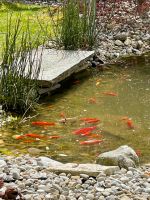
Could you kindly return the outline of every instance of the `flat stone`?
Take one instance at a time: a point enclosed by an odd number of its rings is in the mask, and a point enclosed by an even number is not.
[[[99,175],[99,173],[103,172],[108,175],[114,174],[115,172],[119,170],[119,167],[115,166],[105,166],[97,164],[88,164],[90,163],[84,164],[69,163],[61,165],[60,166],[58,165],[54,167],[49,167],[48,170],[55,173],[60,173],[64,172],[67,173],[71,173],[73,175],[88,174],[86,175],[97,177],[95,176]]]
[[[64,80],[72,74],[84,69],[85,68],[87,68],[87,65],[84,65],[85,61],[87,61],[90,57],[94,55],[94,51],[77,51],[61,50],[47,49],[43,49],[43,53],[39,47],[39,53],[38,51],[39,56],[41,51],[42,53],[42,58],[41,69],[38,80],[40,81],[41,85],[47,86],[51,86],[56,84],[61,81]]]

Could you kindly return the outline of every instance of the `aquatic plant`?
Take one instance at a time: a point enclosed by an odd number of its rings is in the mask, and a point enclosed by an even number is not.
[[[16,20],[12,22],[12,15],[8,16],[7,23],[7,30],[5,38],[5,42],[3,46],[2,61],[0,66],[1,72],[0,92],[1,92],[0,102],[5,110],[16,111],[19,113],[23,113],[33,109],[38,98],[38,94],[37,91],[38,87],[37,82],[38,77],[41,67],[41,61],[42,51],[38,52],[38,48],[39,44],[38,39],[38,35],[32,39],[30,33],[29,20],[25,31],[21,32],[22,25],[21,20],[21,15]],[[34,46],[34,51],[32,50]]]
[[[71,0],[67,0],[69,1],[64,2],[62,7],[57,8],[57,13],[56,11],[54,16],[53,13],[51,9],[49,9],[49,15],[53,25],[53,31],[50,38],[48,39],[55,41],[55,42],[59,47],[63,45],[64,49],[72,50],[80,48],[83,49],[91,49],[95,43],[97,34],[96,33],[96,0],[91,0],[88,4],[86,0],[83,0],[82,5],[77,1]]]

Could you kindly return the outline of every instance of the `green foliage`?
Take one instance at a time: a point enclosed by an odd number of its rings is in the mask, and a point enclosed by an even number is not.
[[[12,27],[12,16],[10,16],[7,21],[7,29],[4,46],[3,47],[3,51],[1,69],[1,82],[0,84],[1,102],[5,110],[18,111],[16,112],[23,113],[33,109],[36,101],[37,101],[37,79],[40,71],[41,65],[41,54],[38,58],[38,48],[39,44],[37,35],[34,40],[31,38],[30,31],[29,22],[28,22],[26,30],[22,32],[21,29],[22,29],[21,16],[19,16],[14,22]],[[36,49],[33,51],[33,47]]]
[[[27,27],[28,21],[30,21],[30,32],[31,38],[34,38],[37,33],[37,36],[40,29],[40,26],[38,21],[40,21],[42,22],[43,27],[46,27],[48,23],[49,26],[48,27],[50,30],[51,26],[49,23],[48,8],[44,6],[36,5],[32,5],[17,3],[9,3],[4,0],[2,3],[1,0],[0,0],[1,4],[0,9],[0,59],[1,61],[2,46],[5,39],[5,34],[7,31],[7,15],[9,14],[11,15],[12,13],[12,22],[17,20],[18,15],[21,15],[22,28],[20,32],[21,35],[23,31],[24,32],[25,32]],[[41,44],[42,44],[45,37],[45,34],[41,32],[39,36],[39,40]],[[12,25],[13,27],[13,22]]]
[[[55,42],[60,46],[62,46],[66,49],[71,50],[82,48],[80,49],[91,49],[95,43],[96,41],[96,0],[91,0],[90,4],[89,2],[88,4],[86,0],[83,0],[82,8],[82,12],[81,10],[81,6],[78,0],[68,0],[58,12],[53,17],[51,10],[49,10],[49,11],[53,26],[53,33],[51,39],[55,38]]]

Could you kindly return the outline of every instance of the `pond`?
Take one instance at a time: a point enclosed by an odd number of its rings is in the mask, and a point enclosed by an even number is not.
[[[146,56],[125,59],[123,63],[118,65],[106,66],[104,71],[96,69],[90,69],[77,75],[72,79],[67,81],[64,85],[63,89],[52,95],[42,98],[40,106],[38,110],[39,115],[16,129],[11,127],[3,128],[0,135],[0,148],[2,153],[12,154],[32,152],[32,148],[37,148],[41,150],[40,155],[45,155],[57,160],[64,162],[78,162],[83,163],[90,162],[94,162],[100,153],[115,149],[121,145],[129,145],[139,154],[141,162],[150,162],[150,102],[150,62],[149,55],[144,55]],[[56,122],[52,126],[36,124],[33,122]],[[81,128],[86,128],[88,127],[94,127],[93,130],[81,134]],[[85,141],[89,141],[95,144],[86,144]],[[93,121],[88,118],[94,118]]]

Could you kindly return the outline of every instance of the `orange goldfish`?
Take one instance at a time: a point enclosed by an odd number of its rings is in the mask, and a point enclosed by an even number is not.
[[[113,92],[103,92],[103,94],[111,96],[118,96],[118,94]]]
[[[53,135],[54,136],[50,136],[47,138],[52,139],[56,139],[61,138],[61,136]]]
[[[85,121],[87,123],[96,123],[100,121],[99,119],[95,118],[82,118],[79,120]]]
[[[93,144],[97,144],[102,142],[102,140],[86,140],[88,141],[83,141],[79,143],[82,145],[86,145]]]
[[[135,151],[138,157],[141,156],[141,151],[139,150],[137,150]]]
[[[128,128],[133,129],[134,129],[134,127],[133,123],[131,119],[129,119],[128,118],[127,123]]]
[[[18,135],[14,138],[18,139],[22,139],[26,136],[22,135]]]
[[[66,118],[66,114],[65,116],[64,112],[61,112],[60,115],[61,117]]]
[[[33,124],[31,125],[44,126],[55,126],[55,123],[54,122],[50,122],[40,121],[36,121],[31,123]]]
[[[91,103],[95,104],[96,103],[96,99],[94,98],[90,98],[89,101],[89,103]]]
[[[77,135],[82,134],[84,134],[91,131],[96,129],[96,126],[92,126],[92,127],[83,128],[73,131],[73,133]]]
[[[82,134],[80,135],[82,136],[87,136],[91,134],[91,132],[86,132]]]
[[[76,80],[72,83],[75,84],[79,84],[80,82],[80,80]]]
[[[33,133],[29,133],[27,134],[23,135],[28,137],[35,138],[39,138],[40,139],[46,137],[38,134]]]

